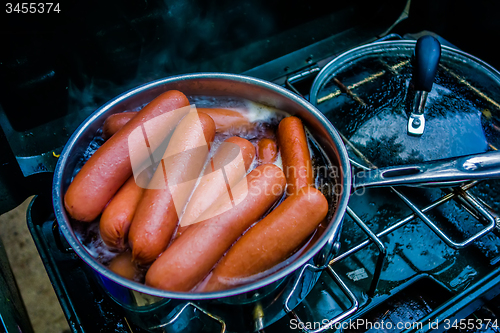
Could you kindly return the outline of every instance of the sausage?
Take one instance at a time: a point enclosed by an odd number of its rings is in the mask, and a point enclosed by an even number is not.
[[[328,211],[328,202],[322,193],[313,187],[303,187],[298,192],[288,197],[273,211],[244,234],[229,250],[216,266],[201,291],[207,292],[230,288],[243,283],[248,282],[249,278],[254,279],[256,274],[262,273],[288,258],[313,232],[325,217]]]
[[[114,134],[120,129],[135,116],[138,112],[124,112],[111,115],[106,119],[103,125],[103,138],[106,139],[110,138]]]
[[[247,177],[235,186],[233,193],[234,201],[239,203],[232,207],[229,203],[229,210],[226,202],[220,198],[209,209],[210,215],[217,211],[221,213],[203,222],[192,225],[183,232],[151,266],[146,275],[146,284],[153,287],[173,291],[190,291],[206,276],[221,257],[243,232],[259,219],[283,194],[286,180],[281,169],[274,164],[262,165],[251,171]]]
[[[179,225],[179,226],[174,236],[173,241],[177,239],[188,227],[189,229],[189,226],[185,226],[183,227]]]
[[[267,138],[263,138],[265,139],[261,139],[258,143],[258,157],[260,162],[264,164],[270,163],[274,163],[278,154],[276,142],[274,140]]]
[[[115,273],[121,276],[131,280],[135,279],[139,272],[136,266],[132,260],[132,256],[130,251],[126,251],[117,255],[117,256],[112,259],[109,265],[109,269]]]
[[[297,192],[301,187],[314,185],[312,165],[311,159],[305,134],[303,124],[299,118],[292,116],[283,119],[280,123],[278,129],[278,141],[280,149],[283,166],[287,181],[287,194],[292,194]]]
[[[165,249],[170,241],[179,221],[179,215],[187,201],[207,159],[210,144],[213,140],[215,135],[215,125],[211,117],[205,114],[193,112],[186,115],[178,125],[171,138],[162,160],[152,178],[139,203],[129,231],[129,243],[132,249],[133,260],[140,264],[148,264],[154,261]]]
[[[137,147],[130,145],[129,136],[147,125],[149,138],[156,138],[150,141],[153,149],[155,144],[168,136],[182,116],[182,112],[168,112],[170,111],[188,106],[189,102],[185,95],[178,91],[173,90],[164,93],[157,97],[146,106],[120,130],[101,146],[82,167],[69,186],[64,198],[66,210],[72,218],[80,221],[89,222],[97,218],[111,198],[132,174],[132,166],[129,149],[135,149],[138,160],[146,160],[149,156],[147,149],[140,149],[141,145],[137,142]]]
[[[174,240],[178,238],[182,233],[190,227],[190,225],[186,225],[186,226],[179,225],[179,226],[174,236]],[[254,178],[259,176],[261,174],[257,172],[253,173],[251,172],[246,176],[247,182],[249,182]],[[202,221],[200,217],[199,221]],[[220,197],[216,198],[219,199],[219,198]]]
[[[216,201],[218,197],[232,188],[241,180],[244,178],[249,167],[255,157],[255,148],[252,143],[245,139],[238,137],[230,137],[224,141],[217,150],[205,169],[204,174],[190,199],[180,220],[180,227],[184,227],[200,221],[199,216]]]
[[[240,112],[228,109],[218,108],[198,108],[198,111],[205,113],[211,116],[216,124],[217,128],[217,132],[223,132],[228,130],[232,128],[236,128],[244,126],[249,126],[250,122],[248,118]]]
[[[219,108],[197,108],[197,111],[210,115],[216,124],[216,131],[221,132],[226,131],[231,128],[234,128],[251,125],[249,119],[243,114],[237,111]],[[133,117],[137,112],[123,112],[121,113],[113,114],[106,119],[103,128],[103,134],[104,138],[109,138]]]
[[[134,177],[130,177],[128,181],[121,187],[104,210],[99,223],[101,237],[107,246],[123,251],[127,248],[126,240],[131,223],[138,203],[142,196],[144,189],[136,184]]]

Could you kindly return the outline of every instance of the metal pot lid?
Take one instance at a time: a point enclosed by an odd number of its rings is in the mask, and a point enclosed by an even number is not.
[[[313,83],[310,95],[311,103],[321,110],[345,138],[351,158],[367,167],[379,167],[413,163],[484,152],[500,146],[500,73],[484,62],[464,52],[445,46],[441,47],[441,56],[432,88],[429,93],[425,107],[425,130],[421,136],[408,135],[408,124],[415,92],[414,80],[412,74],[415,63],[414,59],[415,41],[387,41],[365,45],[340,55],[325,66]]]

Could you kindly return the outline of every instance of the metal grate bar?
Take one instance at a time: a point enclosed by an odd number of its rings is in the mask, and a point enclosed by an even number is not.
[[[204,314],[212,320],[216,321],[220,324],[221,328],[220,333],[226,333],[226,323],[219,317],[203,309],[196,304],[192,302],[186,302],[178,311],[168,322],[160,324],[150,328],[153,330],[157,329],[161,329],[165,332],[171,331],[167,327],[170,325],[174,325],[176,321],[185,310],[189,307],[191,307],[198,310]]]
[[[368,236],[376,245],[379,251],[379,254],[374,272],[371,285],[368,292],[369,296],[373,296],[377,287],[381,274],[387,251],[384,245],[381,241],[368,227],[356,213],[349,207],[347,207],[347,213],[358,225]]]
[[[292,291],[286,300],[284,306],[285,311],[300,324],[301,322],[303,327],[301,330],[306,333],[318,333],[323,332],[331,328],[334,324],[343,320],[357,311],[359,303],[353,292],[352,292],[333,269],[330,265],[327,265],[326,269],[333,281],[339,286],[341,290],[344,294],[349,300],[351,304],[350,308],[342,312],[333,318],[329,320],[323,318],[321,327],[313,330],[309,330],[301,319],[295,311],[289,307],[289,303],[291,296],[298,286],[297,285],[305,271],[309,269],[317,272],[320,268],[307,264],[302,270],[298,279]]]
[[[456,79],[458,80],[458,82],[464,85],[476,94],[500,110],[500,104],[475,87],[466,80],[452,70],[441,64],[440,63],[440,67]]]
[[[408,207],[413,210],[416,215],[439,237],[449,246],[455,249],[463,248],[469,245],[476,240],[491,231],[492,231],[495,226],[495,219],[478,201],[469,196],[464,190],[463,193],[466,197],[465,197],[480,213],[489,223],[486,228],[483,229],[471,237],[464,241],[459,243],[452,240],[434,223],[411,201],[400,192],[393,188],[393,190]]]
[[[364,79],[358,82],[353,84],[346,87],[348,90],[352,90],[358,88],[358,87],[367,83],[371,82],[387,73],[387,71],[383,70],[371,75]],[[320,104],[328,100],[339,96],[342,92],[341,90],[337,90],[323,97],[317,99],[317,104]],[[399,68],[404,66],[410,62],[410,60],[405,60],[401,62],[392,66],[387,70],[390,72],[394,72],[398,70]]]
[[[354,247],[343,253],[337,256],[330,261],[330,266],[361,250],[366,247],[372,243],[372,239],[367,239]],[[402,219],[397,222],[391,226],[376,234],[377,237],[380,238],[397,230],[416,218],[418,216],[414,213]],[[422,209],[424,213],[454,198],[456,195],[455,193],[451,193],[446,195],[435,201],[431,204]]]
[[[292,83],[296,81],[307,77],[316,73],[320,71],[319,67],[316,66],[308,70],[304,71],[292,76],[286,78],[285,83],[286,87],[293,91],[295,93],[300,96],[302,96],[302,94],[294,87]]]

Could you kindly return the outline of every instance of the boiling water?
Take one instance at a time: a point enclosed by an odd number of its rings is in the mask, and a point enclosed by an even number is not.
[[[282,111],[260,104],[251,101],[229,97],[188,96],[190,102],[200,108],[226,108],[238,111],[243,114],[252,122],[252,126],[233,128],[221,133],[217,133],[211,147],[209,158],[211,158],[223,141],[232,136],[236,135],[250,141],[255,147],[262,138],[270,138],[276,140],[276,131],[280,121],[289,114]],[[80,241],[91,255],[104,265],[108,265],[119,253],[105,245],[99,233],[99,220],[89,223],[83,223],[76,221],[71,221],[74,231]],[[327,173],[317,173],[315,177],[316,187],[324,193],[329,203],[328,221],[333,216],[337,197],[334,191],[336,187],[330,185],[338,183],[337,174]],[[326,170],[332,170],[331,163],[326,157],[306,127],[306,133],[314,171],[326,166]],[[244,281],[246,283],[271,274],[292,262],[309,248],[321,234],[316,231],[294,254],[285,261],[269,270]],[[79,171],[81,167],[104,142],[100,129],[89,145],[75,169],[74,175]],[[140,273],[136,276],[137,282],[143,282],[148,267],[139,267]],[[281,154],[278,150],[278,155],[274,164],[283,169]],[[248,173],[260,164],[256,157],[249,168]],[[284,196],[268,211],[270,211],[284,200]],[[319,228],[324,228],[323,223]],[[132,111],[138,111],[138,107]]]

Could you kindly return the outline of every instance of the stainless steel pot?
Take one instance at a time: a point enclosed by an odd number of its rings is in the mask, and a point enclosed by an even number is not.
[[[445,90],[441,85],[439,89],[432,88],[432,82],[438,79],[444,81],[443,75],[434,78],[437,69],[455,81],[449,84],[457,87],[453,93],[459,95],[473,94],[477,99],[482,100],[487,107],[498,110],[500,106],[496,101],[500,98],[500,72],[485,62],[465,52],[446,46],[435,47],[433,43],[424,43],[439,49],[421,48],[417,57],[417,49],[418,41],[398,40],[372,43],[360,46],[343,53],[328,63],[315,78],[310,91],[310,103],[334,118],[336,114],[341,115],[345,112],[342,102],[337,103],[333,100],[340,96],[339,79],[345,83],[343,87],[358,101],[376,96],[383,96],[375,104],[380,108],[403,108],[399,105],[388,106],[383,103],[392,102],[388,94],[384,94],[384,90],[396,89],[390,78],[399,77],[400,81],[407,82],[406,78],[411,77],[414,85],[428,85],[425,95],[433,89],[434,95],[439,97],[439,90]],[[429,159],[444,159],[421,164],[387,168],[367,173],[361,172],[354,182],[354,187],[375,186],[385,186],[407,184],[448,186],[457,185],[466,180],[498,177],[498,154],[494,152],[479,154],[472,158],[460,156],[480,153],[489,149],[487,142],[478,142],[475,136],[483,135],[481,125],[465,123],[456,134],[455,142],[451,142],[440,136],[443,132],[458,129],[444,126],[436,128],[432,136],[413,138],[409,135],[398,136],[398,139],[409,138],[400,142],[405,149],[426,150],[433,152],[423,154]],[[377,106],[367,105],[363,107],[358,103],[359,108],[351,107],[349,117],[354,120],[337,128],[349,139],[353,128],[359,128],[352,123],[357,121],[362,124],[372,118],[378,117]],[[439,125],[446,124],[447,117],[462,111],[459,98],[456,104],[448,106],[447,112],[430,120],[430,122],[440,120]],[[406,106],[407,118],[411,118],[416,106],[408,100],[410,89],[402,84],[402,94],[407,95]],[[485,135],[490,142],[497,143],[499,135],[497,131],[488,131]],[[432,70],[434,74],[415,78],[411,76]],[[361,169],[367,169],[366,161],[359,160]],[[498,119],[496,111],[489,115],[490,119]],[[383,127],[377,133],[388,134]],[[425,36],[418,40],[433,41]],[[452,147],[450,143],[460,146],[461,150]],[[460,144],[471,142],[468,148]],[[437,146],[440,150],[432,151]],[[440,139],[449,146],[443,145]]]
[[[81,158],[98,130],[109,115],[138,107],[150,101],[163,92],[174,89],[184,92],[188,96],[236,96],[277,108],[300,117],[304,122],[326,157],[340,170],[337,181],[342,187],[351,188],[351,171],[346,151],[338,134],[322,114],[305,100],[274,84],[253,78],[229,74],[202,73],[170,77],[141,86],[122,94],[94,112],[72,135],[60,156],[54,176],[53,189],[53,203],[56,216],[62,233],[75,251],[95,273],[107,292],[128,312],[128,317],[142,327],[148,329],[181,325],[183,316],[195,309],[204,311],[217,321],[224,322],[229,331],[252,331],[269,325],[283,316],[287,309],[292,309],[307,295],[332,256],[349,195],[349,191],[342,191],[330,208],[328,225],[315,237],[314,243],[295,260],[273,274],[253,283],[230,290],[207,293],[182,293],[159,290],[125,279],[112,272],[96,260],[79,241],[72,227],[72,223],[64,208],[63,197],[75,170],[81,163]],[[177,319],[171,323],[172,318]]]
[[[210,319],[224,330],[242,332],[251,332],[270,325],[296,306],[309,292],[338,249],[337,240],[353,184],[351,168],[346,149],[338,133],[324,115],[304,99],[277,85],[258,79],[238,75],[215,73],[198,73],[171,77],[143,85],[120,95],[97,110],[75,131],[61,154],[55,171],[53,185],[53,202],[55,214],[62,233],[74,250],[93,272],[107,293],[122,306],[130,320],[148,330],[177,331],[193,326],[195,332],[200,328],[191,322],[192,316]],[[186,293],[158,290],[122,277],[112,272],[96,260],[79,241],[73,229],[71,221],[64,208],[63,197],[75,171],[81,163],[82,156],[106,118],[111,114],[133,109],[145,104],[163,92],[172,89],[182,91],[188,96],[236,96],[277,108],[301,118],[329,162],[338,172],[332,181],[338,185],[330,189],[341,189],[332,196],[327,224],[324,229],[319,230],[306,250],[291,262],[273,274],[249,284],[234,289],[208,293]],[[369,173],[363,175],[363,186],[377,185],[382,186],[401,184],[409,181],[428,182],[433,180],[436,174],[423,167],[415,166],[411,174],[400,172],[392,173],[390,185],[379,181],[389,175],[388,171],[375,173],[375,181],[366,181],[373,175]],[[444,174],[451,169],[460,169],[460,164],[446,161]],[[481,173],[482,177],[500,174],[490,163],[487,174]],[[467,161],[468,165],[473,162],[481,169],[483,157]],[[457,180],[456,174],[450,173],[448,178],[440,176],[439,181]],[[499,154],[484,157],[497,163]],[[337,277],[333,276],[341,288],[343,283]],[[458,178],[469,177],[470,173],[462,174]],[[428,176],[424,177],[420,173],[423,169]],[[436,172],[443,174],[443,167]]]
[[[340,55],[328,63],[315,78],[310,91],[310,102],[325,114],[338,130],[365,156],[380,167],[406,163],[416,159],[426,161],[481,153],[500,145],[500,134],[498,130],[500,103],[500,72],[481,60],[465,52],[447,46],[435,47],[434,43],[420,44],[428,47],[417,52],[417,42],[406,40],[387,41],[368,44],[353,49]],[[367,146],[367,140],[389,150],[388,142],[385,138],[391,138],[393,147],[396,143],[401,147],[383,155],[385,160],[378,159]],[[406,128],[413,117],[419,117],[422,129],[427,118],[426,132],[417,137],[407,134]],[[433,69],[431,76],[424,77],[416,74],[427,71]],[[418,41],[434,41],[425,36]],[[367,166],[366,160],[357,160]]]

